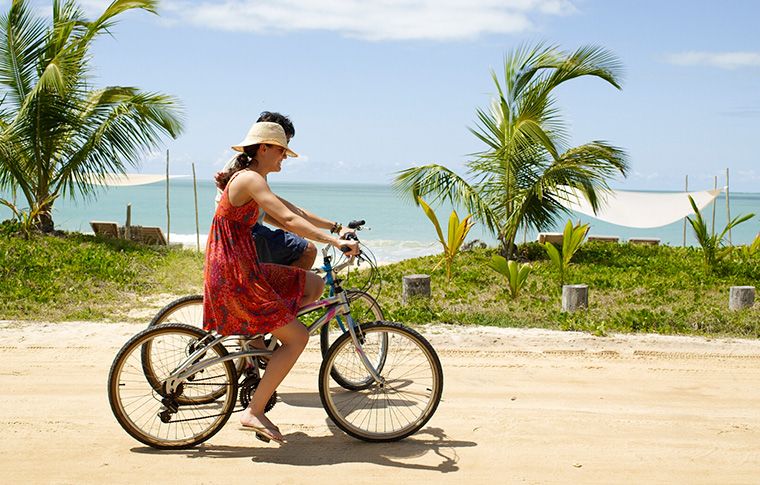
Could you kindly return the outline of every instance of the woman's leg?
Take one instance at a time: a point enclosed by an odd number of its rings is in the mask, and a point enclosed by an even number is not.
[[[304,269],[308,271],[312,268],[316,259],[318,252],[316,246],[310,240],[307,244],[306,248],[299,258],[289,264],[292,266],[297,267]]]
[[[307,270],[305,279],[304,294],[300,306],[304,306],[317,300],[323,296],[325,284],[324,280],[319,276]],[[255,349],[265,349],[266,347],[262,338],[254,339],[251,344]],[[264,361],[269,361],[269,357],[263,357]]]
[[[323,294],[325,286],[324,280],[318,275],[308,270],[306,274],[305,284],[303,297],[300,305],[303,306],[318,300]]]
[[[240,421],[243,426],[269,428],[269,432],[277,439],[282,439],[282,435],[277,428],[264,414],[265,407],[273,393],[291,369],[303,351],[309,339],[309,332],[299,320],[295,319],[290,323],[271,332],[280,341],[280,346],[270,358],[265,371],[247,408],[241,416]]]

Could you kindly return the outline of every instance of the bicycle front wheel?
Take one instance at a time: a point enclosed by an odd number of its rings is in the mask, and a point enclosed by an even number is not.
[[[231,360],[204,367],[184,382],[173,392],[168,392],[164,385],[166,380],[188,356],[188,348],[202,348],[208,340],[208,333],[189,325],[167,324],[144,330],[133,337],[119,351],[111,367],[108,379],[108,395],[111,408],[119,424],[135,439],[154,448],[165,449],[189,448],[209,439],[222,428],[232,414],[237,396],[237,374]],[[226,356],[227,352],[222,345],[207,346],[201,361]]]
[[[382,382],[373,381],[359,390],[347,389],[331,377],[332,369],[352,380],[363,380],[369,373],[363,362],[349,333],[345,333],[332,345],[322,363],[319,375],[319,390],[322,403],[331,420],[341,429],[351,436],[365,441],[380,442],[400,440],[414,433],[427,423],[434,413],[441,399],[443,387],[443,372],[438,356],[430,344],[417,332],[401,324],[390,322],[374,322],[362,325],[359,330],[362,337],[360,343],[361,351],[368,355],[377,354],[379,346],[385,342],[385,361],[382,369],[375,369]]]

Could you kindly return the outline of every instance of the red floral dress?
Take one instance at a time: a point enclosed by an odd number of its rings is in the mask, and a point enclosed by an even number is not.
[[[259,263],[251,230],[258,218],[259,208],[254,199],[240,207],[233,206],[229,200],[226,188],[215,212],[207,242],[204,276],[204,311],[203,326],[205,330],[215,331],[222,335],[252,335],[269,332],[291,322],[295,317],[303,296],[306,270],[292,267],[265,263]]]

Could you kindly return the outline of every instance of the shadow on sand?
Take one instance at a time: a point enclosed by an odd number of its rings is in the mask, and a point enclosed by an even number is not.
[[[437,471],[443,473],[458,472],[458,448],[478,446],[473,442],[452,440],[439,428],[428,427],[401,441],[386,443],[369,443],[355,439],[345,434],[332,424],[328,423],[332,436],[311,437],[302,432],[298,432],[286,434],[287,443],[281,447],[262,444],[263,449],[252,443],[251,447],[219,445],[204,443],[195,448],[187,450],[158,450],[147,447],[132,448],[131,452],[157,455],[168,454],[180,454],[192,458],[251,458],[253,462],[260,462],[298,466],[322,466],[346,463],[367,463],[396,468]],[[429,452],[437,455],[436,464],[430,464]]]

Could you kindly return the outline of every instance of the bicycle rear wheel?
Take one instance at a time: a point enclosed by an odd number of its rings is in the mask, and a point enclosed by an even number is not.
[[[381,383],[373,381],[360,390],[347,389],[331,377],[331,370],[335,369],[342,375],[354,380],[364,379],[369,373],[362,362],[349,333],[343,334],[331,347],[321,366],[319,376],[319,391],[324,408],[331,419],[337,426],[348,434],[364,441],[379,442],[400,440],[414,433],[427,423],[434,413],[441,399],[443,387],[443,373],[439,359],[431,345],[417,332],[401,324],[390,322],[372,322],[361,326],[361,350],[368,355],[378,354],[380,345],[386,339],[385,360],[382,369],[375,369],[382,379]]]
[[[165,449],[189,448],[209,439],[221,429],[232,414],[237,397],[237,374],[231,360],[205,367],[178,387],[175,392],[167,392],[164,382],[178,366],[188,357],[187,348],[202,345],[208,333],[189,325],[167,324],[144,330],[130,339],[118,353],[110,369],[108,380],[108,393],[110,406],[119,424],[135,439],[154,448]],[[221,344],[207,348],[202,360],[226,356],[227,352]]]

